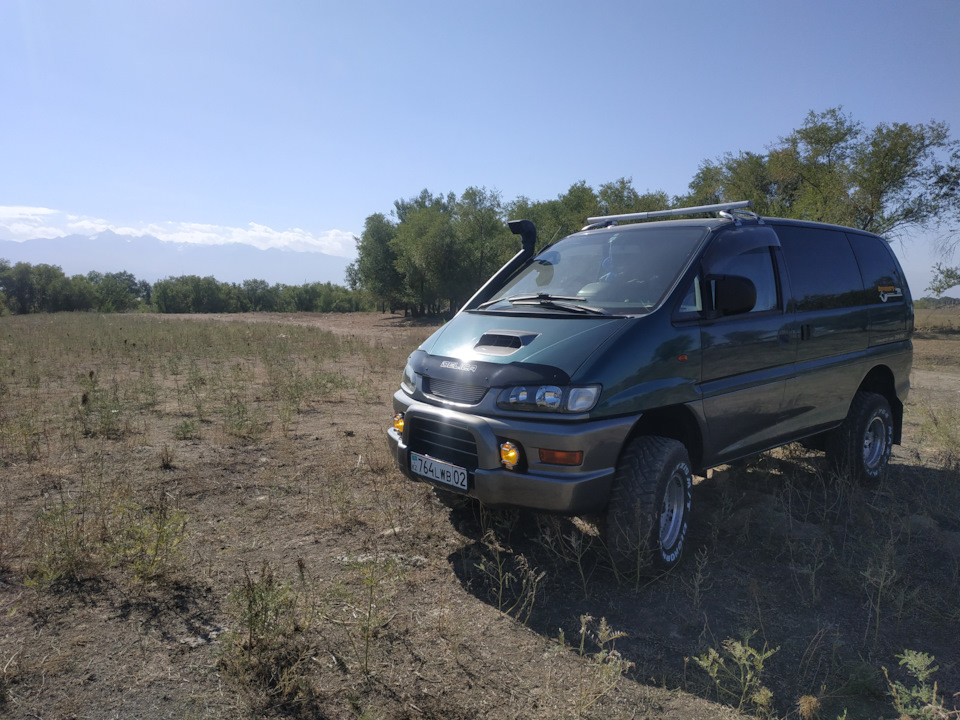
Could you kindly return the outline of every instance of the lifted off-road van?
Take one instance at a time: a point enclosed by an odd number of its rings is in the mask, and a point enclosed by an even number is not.
[[[522,250],[482,287],[463,309],[410,356],[394,399],[395,419],[387,434],[399,469],[411,479],[432,483],[442,497],[460,493],[492,506],[516,506],[572,515],[602,513],[605,541],[614,556],[623,560],[645,547],[655,564],[668,568],[679,560],[689,528],[692,474],[797,440],[824,450],[838,469],[862,480],[877,479],[889,460],[892,443],[899,443],[912,359],[913,306],[903,272],[886,241],[876,235],[836,226],[756,216],[746,202],[590,219],[590,226],[535,253],[536,230],[528,220],[509,223],[522,238]],[[637,222],[658,216],[716,214],[713,218]]]

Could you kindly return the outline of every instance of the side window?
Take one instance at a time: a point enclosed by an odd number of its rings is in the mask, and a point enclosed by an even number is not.
[[[786,263],[797,312],[855,306],[862,302],[864,288],[859,269],[849,242],[843,232],[824,229],[787,226],[777,226],[777,231]]]
[[[885,240],[878,237],[848,233],[846,235],[854,251],[861,273],[864,287],[863,300],[864,304],[895,302],[903,302],[905,295],[903,281],[895,259]]]
[[[699,277],[694,277],[693,281],[688,291],[682,301],[678,309],[678,313],[697,313],[702,311],[703,307]]]
[[[710,273],[720,275],[737,275],[750,279],[756,288],[757,296],[756,304],[751,312],[763,312],[778,309],[778,298],[776,277],[770,247],[757,247],[736,255],[720,259],[713,263],[710,268]]]

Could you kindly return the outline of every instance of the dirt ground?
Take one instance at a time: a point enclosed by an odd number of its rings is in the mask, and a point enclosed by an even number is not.
[[[0,716],[14,718],[308,717],[315,718],[722,718],[738,716],[821,718],[897,717],[889,683],[916,684],[897,659],[907,649],[933,655],[943,713],[960,704],[960,354],[960,333],[919,331],[903,444],[895,448],[888,477],[876,488],[855,488],[827,474],[821,454],[791,445],[739,466],[719,468],[695,485],[695,534],[681,567],[665,576],[619,574],[608,563],[589,518],[584,521],[441,505],[428,487],[404,480],[392,466],[384,437],[404,357],[436,328],[398,316],[369,313],[141,317],[106,321],[102,339],[79,344],[77,368],[40,375],[43,353],[66,353],[35,320],[0,318],[4,357],[0,410],[5,435],[0,472]],[[193,337],[204,323],[222,326],[249,356],[192,366],[189,349],[147,367],[146,348],[161,354],[154,331]],[[111,372],[115,397],[130,398],[150,380],[154,398],[109,407],[126,422],[117,432],[89,431],[87,409]],[[325,378],[287,414],[279,387],[300,374]],[[255,346],[266,337],[291,346],[297,357],[263,359]],[[330,351],[313,344],[303,328],[334,333]],[[106,347],[118,358],[109,370],[92,366]],[[196,340],[220,343],[218,330]]]

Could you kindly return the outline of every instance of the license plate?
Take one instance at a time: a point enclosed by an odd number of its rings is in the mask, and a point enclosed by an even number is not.
[[[466,469],[446,463],[411,452],[410,457],[411,470],[416,474],[443,484],[450,485],[464,491],[468,489],[467,473]]]

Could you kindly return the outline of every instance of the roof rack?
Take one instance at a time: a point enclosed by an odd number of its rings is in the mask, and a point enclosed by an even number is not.
[[[592,217],[587,218],[588,224],[583,230],[612,225],[623,220],[640,220],[649,218],[715,212],[719,213],[723,216],[733,218],[729,212],[752,207],[752,200],[726,203],[665,210]],[[752,216],[757,217],[754,213],[747,213]]]

